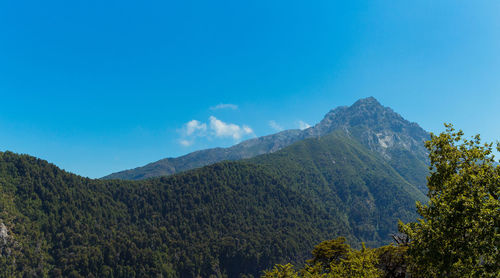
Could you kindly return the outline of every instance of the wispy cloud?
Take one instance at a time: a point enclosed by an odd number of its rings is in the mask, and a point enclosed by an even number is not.
[[[191,146],[194,142],[194,140],[188,140],[182,139],[180,140],[179,141],[179,142],[182,146],[187,147]]]
[[[284,128],[275,121],[274,120],[270,120],[272,121],[269,121],[269,126],[276,131],[279,131],[277,132],[284,130]]]
[[[232,104],[227,104],[221,103],[215,106],[210,107],[211,110],[215,110],[226,109],[236,110],[238,109],[238,105]]]
[[[209,139],[218,138],[231,138],[235,140],[235,141],[239,141],[246,136],[253,135],[254,133],[253,129],[246,125],[239,125],[232,123],[227,123],[213,116],[209,116],[209,123],[204,123],[197,120],[192,120],[184,124],[183,128],[179,130],[181,137],[178,142],[181,146],[187,147],[191,146],[195,143],[195,139],[201,137]]]
[[[303,121],[299,121],[298,124],[300,129],[303,130],[311,127],[312,126],[307,123]]]
[[[192,120],[183,125],[182,129],[178,130],[178,131],[181,135],[181,139],[178,140],[179,144],[185,147],[189,147],[195,143],[195,138],[200,137],[206,136],[207,132],[207,124],[196,120]]]
[[[190,120],[185,126],[185,131],[188,136],[192,135],[197,132],[205,132],[207,129],[207,125],[196,120]]]

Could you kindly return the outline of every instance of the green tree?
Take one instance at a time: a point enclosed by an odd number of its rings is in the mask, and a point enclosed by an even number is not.
[[[499,254],[500,240],[500,168],[495,162],[492,152],[492,144],[482,144],[479,135],[470,139],[464,139],[462,130],[456,132],[452,125],[446,124],[447,131],[437,136],[431,133],[431,140],[425,143],[430,153],[431,173],[428,179],[428,192],[429,202],[425,205],[417,203],[417,209],[422,218],[415,223],[404,224],[400,222],[400,230],[409,236],[410,242],[408,251],[411,259],[411,267],[412,277],[498,277],[500,273],[500,258]]]
[[[372,278],[383,277],[383,272],[376,267],[378,260],[377,255],[374,249],[367,249],[363,243],[361,250],[350,250],[350,251],[345,259],[341,259],[339,263],[331,263],[328,277],[335,278],[351,277],[352,278]]]
[[[390,244],[392,245],[383,246],[376,249],[377,258],[378,258],[377,268],[381,270],[384,273],[383,277],[388,278],[402,278],[406,277],[407,267],[407,246],[396,245]]]
[[[263,278],[296,278],[300,277],[298,273],[295,271],[294,266],[289,263],[285,265],[276,264],[271,271],[266,271],[262,277]]]
[[[345,237],[338,237],[338,238],[321,242],[321,243],[315,246],[312,252],[313,258],[306,262],[311,265],[315,265],[319,264],[320,267],[324,269],[328,269],[332,263],[336,264],[340,263],[342,259],[346,259],[352,249],[349,245],[345,243],[346,239]]]
[[[376,249],[369,249],[363,244],[361,250],[352,250],[349,245],[345,243],[345,238],[341,237],[336,239],[325,241],[315,246],[314,250],[312,251],[313,259],[307,261],[307,264],[301,269],[296,272],[292,264],[281,265],[277,265],[271,270],[264,273],[263,278],[341,278],[345,277],[360,278],[372,278],[383,277],[383,271],[377,268],[378,256]]]

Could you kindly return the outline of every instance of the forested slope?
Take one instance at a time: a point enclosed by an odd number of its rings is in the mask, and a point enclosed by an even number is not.
[[[91,276],[99,277],[123,276],[207,277],[211,275],[234,277],[245,274],[258,276],[260,271],[280,262],[304,260],[313,246],[323,240],[345,235],[351,244],[358,246],[362,240],[370,246],[378,246],[389,241],[391,233],[396,231],[397,220],[413,220],[416,216],[414,205],[416,200],[425,201],[423,194],[414,186],[406,181],[376,153],[369,150],[345,133],[336,131],[329,135],[298,142],[278,152],[239,162],[223,162],[171,176],[137,181],[109,180],[92,180],[68,173],[45,161],[26,155],[19,155],[8,152],[0,153],[0,220],[6,227],[0,262],[4,276],[43,275],[70,277]]]
[[[175,176],[138,182],[89,180],[63,171],[45,161],[33,157],[6,152],[0,154],[0,220],[7,228],[9,243],[2,246],[10,256],[2,256],[2,276],[43,275],[73,277],[87,276],[104,277],[112,275],[124,277],[164,275],[174,277],[187,277],[217,275],[235,277],[243,272],[258,275],[259,271],[283,260],[298,260],[307,256],[307,250],[319,241],[340,234],[351,234],[346,225],[311,202],[286,187],[280,179],[262,167],[243,163],[223,163]]]
[[[428,198],[414,185],[409,183],[403,178],[386,162],[376,153],[369,150],[345,133],[341,131],[336,131],[328,135],[318,138],[307,139],[296,143],[276,153],[256,157],[250,161],[264,166],[282,179],[290,188],[304,196],[313,200],[331,213],[336,215],[340,214],[348,223],[354,235],[358,241],[352,244],[358,247],[362,240],[370,246],[379,246],[384,243],[388,243],[390,239],[390,234],[396,231],[395,223],[400,219],[406,221],[416,219],[415,201],[425,202]]]

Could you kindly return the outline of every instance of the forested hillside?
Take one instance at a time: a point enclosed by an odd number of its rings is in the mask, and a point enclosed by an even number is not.
[[[258,276],[262,270],[276,263],[287,261],[302,261],[314,245],[323,240],[344,235],[355,247],[365,240],[369,246],[378,246],[390,240],[390,233],[396,231],[396,221],[415,219],[414,200],[425,200],[421,192],[406,182],[376,155],[340,132],[336,132],[322,138],[303,141],[275,153],[240,162],[223,162],[177,175],[140,181],[92,180],[62,171],[53,165],[33,157],[6,152],[0,155],[1,222],[5,224],[7,232],[5,248],[10,255],[1,257],[5,275],[34,274],[56,276],[152,276],[161,274],[167,277],[223,276],[234,277],[243,274]]]
[[[2,248],[2,277],[44,275],[68,277],[155,276],[161,274],[167,277],[224,276],[235,277],[243,273],[258,275],[261,270],[283,260],[297,260],[307,256],[307,250],[319,241],[338,234],[351,234],[342,219],[337,219],[311,201],[288,189],[280,178],[262,167],[243,163],[223,163],[172,177],[136,182],[90,180],[62,171],[53,165],[33,157],[6,152],[0,154],[0,220],[8,229]]]
[[[426,197],[417,187],[409,183],[404,179],[387,163],[375,153],[370,151],[342,131],[336,131],[328,135],[318,138],[307,139],[296,143],[276,153],[256,157],[250,161],[264,166],[282,179],[289,187],[302,195],[308,197],[334,215],[339,215],[348,222],[354,235],[358,241],[354,243],[358,248],[361,241],[365,242],[369,246],[379,246],[383,243],[388,243],[390,239],[390,234],[396,231],[395,223],[400,219],[404,221],[415,219],[415,201],[426,202]]]

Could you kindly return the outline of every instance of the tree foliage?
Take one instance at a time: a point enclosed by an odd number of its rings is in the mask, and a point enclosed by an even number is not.
[[[361,278],[394,278],[405,277],[405,272],[394,272],[395,264],[398,261],[400,270],[405,267],[405,247],[390,245],[375,249],[367,248],[362,243],[362,248],[359,250],[352,249],[349,245],[345,243],[345,238],[340,237],[335,239],[325,241],[315,246],[312,252],[313,258],[308,260],[305,266],[296,270],[294,266],[289,263],[285,265],[276,265],[270,270],[264,272],[262,278],[342,278],[346,277]]]
[[[492,152],[493,144],[482,144],[479,135],[469,139],[464,139],[462,130],[456,131],[451,124],[446,126],[448,130],[438,135],[431,134],[431,140],[427,142],[426,147],[430,150],[431,173],[428,179],[428,196],[430,200],[428,204],[417,204],[417,209],[422,218],[415,223],[404,224],[400,223],[400,230],[408,235],[411,240],[408,251],[412,262],[411,267],[412,277],[498,277],[500,273],[500,167],[495,162]]]

